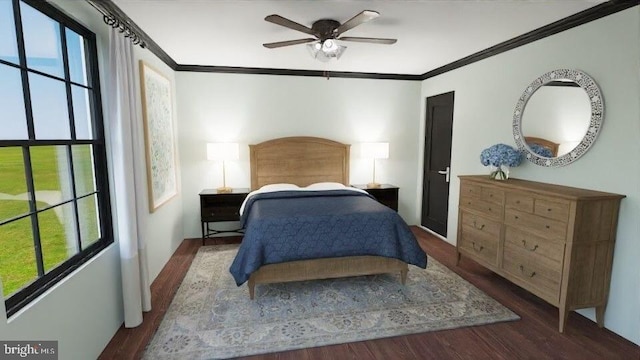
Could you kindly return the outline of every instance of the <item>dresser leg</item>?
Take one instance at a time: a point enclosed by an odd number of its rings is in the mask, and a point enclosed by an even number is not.
[[[562,333],[564,332],[565,325],[567,322],[569,311],[568,309],[561,307],[559,309],[559,332]]]
[[[600,306],[596,306],[595,311],[596,309],[596,320],[598,327],[603,328],[604,326],[604,317],[606,305],[602,305]]]
[[[458,250],[456,253],[456,259],[455,266],[458,266],[461,259],[461,254]]]

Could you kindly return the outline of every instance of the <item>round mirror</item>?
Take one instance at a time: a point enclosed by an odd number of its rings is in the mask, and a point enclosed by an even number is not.
[[[595,140],[602,124],[604,106],[602,96],[595,82],[585,73],[579,70],[559,69],[547,73],[536,79],[527,87],[519,99],[514,112],[513,125],[513,132],[516,143],[520,150],[524,152],[528,160],[538,165],[545,166],[561,166],[566,165],[576,160],[585,153]]]

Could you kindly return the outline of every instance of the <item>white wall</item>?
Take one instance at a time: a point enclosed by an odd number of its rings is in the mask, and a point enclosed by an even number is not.
[[[0,340],[59,340],[60,359],[93,359],[99,355],[123,322],[123,311],[119,251],[117,241],[12,317],[7,320],[3,306],[0,306]],[[143,220],[147,239],[150,277],[154,279],[182,240],[182,195],[179,195]],[[107,75],[108,27],[103,23],[101,15],[84,1],[64,0],[54,0],[53,4],[97,34],[103,104],[108,104],[105,81]],[[175,83],[173,71],[146,50],[136,48],[136,57],[143,59],[165,74]],[[108,132],[109,120],[105,117],[105,127]],[[111,200],[113,205],[119,199],[114,195]],[[142,191],[143,199],[146,202],[146,192]],[[143,152],[137,155],[144,157]]]
[[[583,70],[599,84],[605,101],[604,125],[593,147],[575,163],[561,168],[543,168],[527,162],[511,170],[511,177],[624,194],[628,197],[622,201],[615,251],[609,301],[605,317],[605,327],[640,345],[640,242],[640,222],[640,162],[636,159],[640,153],[640,84],[638,76],[640,57],[640,7],[635,7],[615,14],[424,81],[422,85],[422,98],[450,91],[455,91],[452,165],[447,242],[456,244],[457,206],[459,195],[459,182],[456,176],[464,174],[487,174],[489,170],[480,165],[479,156],[481,150],[493,144],[501,142],[514,145],[511,128],[512,116],[517,100],[528,84],[543,73],[558,68],[573,68]],[[588,308],[579,312],[594,320],[594,312]]]
[[[420,102],[420,82],[410,81],[301,77],[178,72],[176,76],[180,124],[179,131],[183,182],[185,238],[201,237],[198,193],[205,188],[215,188],[222,185],[221,163],[206,161],[206,142],[237,142],[241,144],[240,161],[226,163],[227,186],[250,188],[248,145],[279,137],[292,136],[316,136],[352,144],[350,177],[353,184],[371,182],[372,163],[359,158],[356,150],[358,142],[383,141],[390,143],[390,159],[377,161],[376,178],[377,182],[394,184],[400,187],[399,211],[408,223],[415,224],[417,220],[413,210],[418,205],[414,190],[417,185],[415,176],[419,141],[418,125]]]

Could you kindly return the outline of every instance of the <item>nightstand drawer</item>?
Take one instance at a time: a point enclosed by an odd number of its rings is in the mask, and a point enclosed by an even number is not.
[[[240,219],[239,210],[249,191],[248,189],[234,189],[234,192],[230,193],[218,193],[214,190],[206,190],[200,193],[201,217],[201,222],[232,221],[237,221]]]
[[[201,208],[201,221],[207,221],[211,222],[220,221],[237,221],[240,219],[239,208],[238,206],[217,206],[215,207],[206,207]]]

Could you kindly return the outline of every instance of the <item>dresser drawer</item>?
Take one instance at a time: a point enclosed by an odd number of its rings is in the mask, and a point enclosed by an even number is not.
[[[492,235],[496,237],[500,237],[501,223],[497,221],[488,219],[462,210],[461,215],[462,219],[461,220],[463,226],[471,228],[484,233],[488,235]]]
[[[501,218],[502,216],[503,209],[502,205],[482,200],[478,198],[470,196],[465,196],[460,198],[460,207],[469,209],[477,211],[482,213],[487,216],[494,218]]]
[[[559,300],[561,277],[562,272],[561,267],[554,265],[548,261],[541,261],[542,257],[538,256],[532,256],[527,251],[520,248],[514,247],[509,244],[505,244],[502,267],[505,272],[519,279],[534,293],[548,300],[552,300],[556,304]]]
[[[527,213],[513,209],[507,209],[505,213],[505,224],[511,225],[515,227],[520,228],[542,237],[563,241],[566,239],[567,228],[567,224],[568,223],[542,217],[537,215]]]
[[[499,237],[495,237],[478,230],[464,226],[463,226],[460,233],[460,237],[458,240],[458,248],[466,253],[471,257],[493,266],[497,266]]]
[[[481,195],[481,186],[476,184],[472,183],[463,182],[461,185],[460,192],[460,197],[468,196],[475,197],[480,197]]]
[[[482,187],[481,190],[481,198],[482,200],[502,205],[504,198],[504,192],[501,190],[493,188],[487,187]]]
[[[544,257],[558,264],[558,272],[560,269],[564,256],[564,252],[565,246],[563,242],[551,240],[539,237],[529,233],[510,226],[506,226],[505,233],[505,245],[509,245],[515,248],[519,248],[532,254],[535,255]]]
[[[534,198],[525,194],[508,192],[506,194],[505,206],[508,208],[512,208],[517,209],[524,212],[533,213],[534,211]]]
[[[552,219],[563,221],[567,221],[569,216],[569,203],[564,202],[560,202],[550,201],[543,199],[536,199],[535,204],[534,213],[541,216]]]

